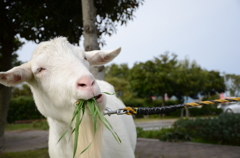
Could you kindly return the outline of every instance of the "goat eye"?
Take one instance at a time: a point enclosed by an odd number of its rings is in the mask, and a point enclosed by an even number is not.
[[[87,60],[87,57],[84,57],[84,60]]]
[[[43,71],[44,70],[46,69],[41,67],[39,68],[38,68],[36,72],[39,73]]]

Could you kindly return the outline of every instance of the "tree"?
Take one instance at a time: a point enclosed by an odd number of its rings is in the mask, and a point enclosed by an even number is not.
[[[19,39],[14,37],[13,39],[9,38],[5,39],[6,44],[4,48],[2,43],[0,43],[0,71],[5,71],[9,70],[12,66],[16,66],[21,64],[22,63],[17,60],[17,54],[15,53],[17,49],[21,47],[23,43],[18,40]],[[3,148],[4,144],[4,137],[3,139],[4,131],[4,126],[6,122],[8,108],[9,102],[10,104],[11,92],[11,88],[0,85],[0,153]],[[3,38],[3,36],[1,33],[0,35],[0,40],[4,39]],[[0,20],[2,16],[1,11],[0,16]],[[9,46],[9,49],[6,47]],[[0,3],[1,5],[1,1]]]
[[[111,64],[111,65],[106,67],[105,72],[105,80],[113,85],[117,94],[118,97],[122,99],[128,99],[132,97],[132,95],[128,79],[129,71],[130,71],[127,64],[121,64],[119,65],[115,64]]]
[[[223,93],[225,90],[225,86],[224,79],[221,75],[220,77],[220,72],[214,71],[206,71],[207,75],[206,77],[206,81],[203,86],[203,90],[202,90],[201,94],[204,95],[207,100],[208,100],[209,97],[218,93]]]
[[[171,55],[169,52],[165,52],[164,54],[159,56],[159,58],[155,58],[154,63],[157,67],[157,74],[156,76],[158,83],[157,82],[158,95],[162,97],[162,106],[165,106],[165,94],[168,94],[168,96],[172,96],[174,94],[175,88],[175,80],[174,76],[176,72],[177,73],[178,66],[177,55],[173,53]]]
[[[130,73],[130,81],[131,87],[135,95],[139,97],[146,97],[150,99],[151,99],[152,96],[161,96],[163,101],[161,106],[165,106],[165,101],[164,96],[166,93],[171,96],[173,94],[175,87],[174,75],[177,71],[176,70],[178,66],[177,65],[177,55],[173,54],[168,53],[170,52],[165,52],[165,53],[159,56],[160,57],[155,57],[154,60],[151,60],[144,63],[136,63],[132,69]]]
[[[32,93],[30,88],[27,84],[23,84],[21,87],[17,86],[12,89],[12,97],[15,98],[20,97],[18,96],[23,96],[32,97]]]
[[[84,47],[85,51],[99,50],[98,37],[98,32],[96,24],[96,8],[95,8],[93,0],[82,0],[82,7],[83,19],[84,37]],[[91,65],[90,70],[97,79],[104,80],[104,66],[92,66]]]
[[[191,62],[187,59],[180,61],[179,66],[178,73],[176,73],[175,80],[176,84],[175,91],[178,95],[181,94],[181,95],[186,97],[185,103],[187,103],[189,97],[193,98],[194,99],[198,99],[198,95],[203,89],[203,85],[207,82],[206,77],[207,79],[207,73],[201,69],[201,68],[195,61]],[[186,109],[186,116],[189,117],[189,112],[188,108],[184,108]],[[183,116],[183,110],[182,108],[182,112],[181,116]]]
[[[153,85],[151,84],[156,83],[155,76],[154,78],[154,73],[156,72],[153,61],[148,61],[144,63],[143,62],[137,63],[135,63],[133,67],[130,71],[130,73],[129,77],[131,89],[133,92],[134,96],[142,98],[146,98],[150,100],[152,99],[150,98],[156,94],[156,92],[155,85]]]
[[[43,0],[16,0],[10,1],[4,0],[0,2],[0,43],[1,62],[0,63],[1,71],[5,71],[11,69],[14,53],[19,47],[15,42],[17,35],[27,40],[31,40],[37,43],[44,41],[57,36],[66,36],[71,43],[78,44],[83,31],[82,14],[82,6],[81,1],[67,0],[58,1],[54,0],[47,1]],[[94,3],[97,9],[96,11],[98,34],[98,42],[104,33],[111,35],[116,29],[116,23],[126,24],[128,21],[133,19],[133,13],[144,0],[131,0],[127,1],[123,0],[113,0],[109,1],[105,0],[95,0]],[[10,100],[11,89],[5,87],[1,85],[0,88],[0,143],[3,136],[8,104]]]
[[[107,66],[105,70],[105,74],[106,78],[110,78],[115,77],[123,79],[128,79],[130,69],[129,68],[127,64],[122,64],[116,65],[118,64],[112,64],[108,66]]]

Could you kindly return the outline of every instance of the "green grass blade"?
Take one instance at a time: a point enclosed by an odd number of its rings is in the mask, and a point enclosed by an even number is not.
[[[83,153],[91,146],[92,142],[79,154],[81,155]]]
[[[73,115],[67,130],[64,133],[59,139],[58,142],[64,137],[70,128],[71,128],[74,121],[75,119],[75,128],[72,129],[71,134],[69,140],[74,132],[74,141],[73,158],[74,158],[77,150],[78,141],[79,133],[79,128],[82,121],[84,114],[86,106],[87,107],[91,116],[91,119],[93,123],[94,132],[94,136],[95,135],[98,128],[98,124],[100,120],[101,121],[105,128],[110,131],[115,139],[118,143],[121,143],[121,140],[115,131],[110,123],[104,116],[100,111],[98,107],[97,102],[95,98],[91,98],[93,99],[85,100],[81,100],[76,103],[76,107],[74,110]],[[92,142],[80,153],[81,154],[83,153],[91,146]],[[106,92],[102,92],[109,95],[113,95],[116,93],[112,94]]]
[[[109,95],[115,95],[117,93],[111,93],[113,94],[106,92],[101,92]]]
[[[64,133],[59,139],[57,143],[59,143],[60,140],[65,136],[68,131],[67,129]]]

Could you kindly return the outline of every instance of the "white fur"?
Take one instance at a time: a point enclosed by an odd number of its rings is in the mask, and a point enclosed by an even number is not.
[[[102,112],[106,106],[114,110],[126,107],[115,95],[106,95],[101,92],[105,92],[114,93],[114,89],[111,85],[104,81],[96,81],[89,71],[89,65],[100,65],[109,62],[119,54],[120,48],[110,51],[99,51],[85,52],[67,42],[66,38],[59,37],[49,41],[40,43],[29,62],[20,66],[14,68],[6,72],[0,72],[0,83],[8,86],[12,86],[26,81],[29,85],[32,91],[38,109],[47,119],[50,127],[49,132],[49,154],[51,158],[68,158],[72,157],[73,151],[73,137],[71,134],[70,130],[58,144],[57,141],[66,130],[71,120],[75,106],[75,102],[80,99],[89,99],[100,94],[103,96],[98,100],[99,104],[99,108]],[[118,144],[110,132],[100,123],[98,130],[94,137],[92,121],[87,111],[84,116],[83,121],[80,127],[77,152],[76,157],[80,158],[133,158],[136,142],[136,134],[134,122],[131,116],[124,115],[118,116],[119,115],[106,116],[116,132],[122,140],[122,144]],[[92,142],[91,146],[86,152],[81,155],[79,153],[88,146]],[[73,130],[74,126],[70,128]],[[70,135],[71,137],[69,142]]]

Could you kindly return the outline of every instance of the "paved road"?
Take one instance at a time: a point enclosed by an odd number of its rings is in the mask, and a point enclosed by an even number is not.
[[[240,147],[230,146],[219,145],[205,144],[198,143],[184,142],[179,143],[167,142],[162,142],[158,140],[154,139],[145,139],[141,138],[139,139],[138,140],[137,145],[135,153],[136,153],[136,158],[240,158]]]
[[[240,158],[240,147],[228,146],[218,145],[204,144],[198,143],[182,142],[178,143],[164,142],[154,139],[147,139],[139,138],[137,141],[136,152],[136,158]],[[41,148],[47,148],[48,136],[48,131],[30,130],[32,131],[18,131],[6,132],[5,137],[5,152],[9,152],[22,151],[31,150]],[[171,125],[172,121],[166,120],[160,123],[157,121],[151,122],[152,125],[155,125],[153,127],[157,127],[165,125]],[[143,127],[147,129],[152,128],[151,126],[146,125],[147,123],[137,123],[137,126]]]
[[[142,130],[157,130],[163,128],[167,128],[171,127],[171,125],[177,120],[175,119],[169,119],[165,120],[160,120],[148,122],[139,122],[135,123],[137,127],[140,127],[144,129]]]
[[[28,131],[16,131],[6,132],[5,135],[5,152],[13,152],[30,150],[42,148],[46,148],[48,145],[48,131],[35,130],[32,130]]]

